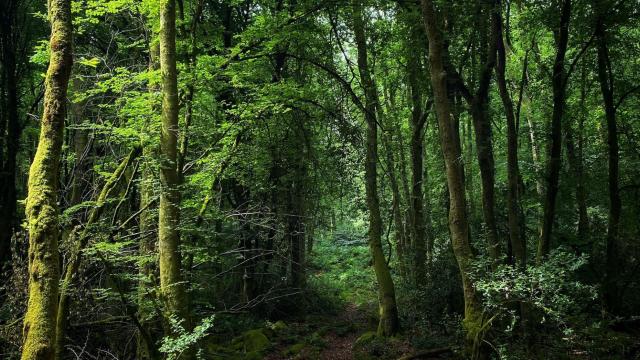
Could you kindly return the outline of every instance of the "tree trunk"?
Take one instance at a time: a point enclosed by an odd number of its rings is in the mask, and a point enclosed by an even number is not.
[[[583,240],[588,240],[589,234],[589,220],[587,210],[587,198],[585,188],[583,153],[584,123],[586,116],[586,109],[585,105],[587,89],[586,88],[586,83],[587,73],[586,68],[583,64],[582,69],[581,100],[581,114],[578,126],[577,151],[575,162],[575,170],[577,182],[576,187],[576,195],[578,206],[579,217],[578,230],[578,237]]]
[[[181,259],[179,227],[180,223],[180,200],[179,179],[177,164],[177,157],[178,153],[177,140],[179,128],[178,119],[179,112],[176,63],[176,30],[175,26],[176,12],[175,0],[162,0],[160,4],[160,67],[162,75],[162,109],[160,143],[160,170],[161,190],[159,208],[158,237],[160,284],[160,293],[164,305],[165,329],[166,335],[175,335],[169,324],[169,319],[174,316],[185,321],[184,325],[186,329],[190,328],[187,310],[186,293],[182,282],[181,267]]]
[[[426,163],[423,169],[423,190],[424,198],[425,220],[426,247],[427,263],[429,264],[433,260],[435,240],[433,221],[432,217],[431,196],[431,189],[429,181],[429,169]],[[423,140],[424,142],[427,136],[428,126],[425,124],[425,134]],[[424,158],[426,161],[428,150],[424,145]]]
[[[382,135],[383,147],[385,151],[387,169],[387,173],[392,194],[392,216],[394,224],[394,237],[400,270],[403,275],[407,275],[406,270],[406,260],[405,256],[406,250],[406,239],[400,206],[401,202],[401,198],[396,171],[396,163],[394,153],[392,132],[391,128],[396,126],[390,120],[385,122],[386,130],[384,130]],[[382,111],[380,108],[379,113],[379,118],[381,118]]]
[[[426,279],[425,260],[426,262],[427,243],[425,227],[424,208],[424,199],[422,188],[423,184],[423,157],[424,153],[423,140],[423,131],[426,121],[422,102],[423,98],[419,83],[420,64],[418,40],[418,36],[419,26],[413,24],[410,36],[412,48],[407,50],[407,74],[410,92],[411,104],[412,105],[410,122],[411,136],[410,144],[411,152],[411,166],[412,170],[411,187],[412,230],[414,244],[413,249],[414,255],[413,259],[415,270],[415,279],[416,285],[420,286],[424,285]]]
[[[491,31],[486,42],[480,45],[486,46],[486,59],[481,70],[478,83],[478,87],[474,96],[469,102],[471,115],[474,127],[476,148],[482,187],[482,205],[485,235],[487,239],[489,250],[489,254],[493,261],[493,266],[497,265],[500,255],[500,245],[498,237],[495,215],[495,163],[493,151],[493,138],[491,122],[489,115],[489,88],[494,67],[496,63],[497,40],[495,31]],[[494,12],[494,5],[486,5],[486,10],[489,14]],[[481,31],[482,38],[487,38],[486,27],[483,27]],[[489,15],[491,26],[496,27],[495,20]]]
[[[598,77],[602,94],[607,125],[608,161],[609,203],[606,261],[606,266],[604,286],[605,302],[608,311],[615,314],[619,309],[619,292],[617,284],[617,280],[620,270],[618,265],[620,261],[619,256],[619,228],[621,209],[621,201],[619,191],[619,150],[616,117],[616,112],[613,95],[614,90],[613,86],[614,82],[607,41],[607,36],[603,15],[601,13],[596,26],[598,70]]]
[[[511,247],[517,264],[519,268],[524,269],[526,265],[526,244],[520,236],[519,191],[518,143],[518,136],[513,103],[507,87],[505,74],[506,70],[506,54],[502,22],[501,10],[499,8],[494,10],[495,24],[495,29],[497,33],[497,58],[496,77],[500,95],[505,110],[507,125],[507,151],[508,203],[508,224]]]
[[[411,210],[409,184],[408,185],[407,162],[406,155],[404,150],[405,146],[404,136],[399,126],[395,129],[397,138],[400,157],[400,162],[399,167],[400,173],[399,180],[402,192],[402,197],[407,203],[400,208],[405,208],[404,215],[405,232],[404,230],[405,238],[405,248],[408,249],[413,244],[412,237],[412,231],[408,226],[413,223],[412,217],[413,211]]]
[[[56,323],[58,298],[59,265],[58,242],[59,238],[58,219],[59,211],[58,207],[59,169],[66,111],[66,95],[73,62],[73,30],[70,0],[48,0],[49,19],[51,26],[50,51],[50,61],[45,81],[44,109],[41,124],[39,143],[29,174],[26,214],[29,232],[29,299],[24,320],[22,360],[52,360],[55,356]]]
[[[567,119],[564,124],[564,130],[566,145],[567,157],[570,170],[574,178],[575,184],[575,192],[578,217],[578,223],[577,236],[580,242],[584,243],[588,241],[587,237],[588,229],[588,220],[586,202],[586,196],[585,192],[582,165],[582,157],[580,156],[582,140],[578,139],[578,144],[576,145],[573,125],[571,119]],[[581,94],[581,104],[584,98]],[[580,92],[584,95],[584,92]],[[581,113],[581,119],[583,116]]]
[[[390,336],[397,333],[399,326],[398,314],[395,295],[395,288],[392,277],[383,252],[381,243],[382,225],[377,188],[377,128],[376,109],[378,105],[375,85],[369,73],[367,50],[361,0],[353,0],[353,28],[357,47],[359,72],[365,95],[365,118],[367,126],[365,170],[365,183],[367,204],[369,211],[369,245],[378,286],[379,300],[379,322],[377,333],[383,336]]]
[[[473,280],[470,276],[471,270],[471,263],[474,258],[469,240],[469,233],[464,186],[464,177],[462,168],[459,163],[461,150],[455,127],[451,120],[451,106],[448,95],[447,78],[443,60],[444,46],[442,36],[438,29],[438,23],[434,6],[431,0],[421,0],[423,17],[429,43],[429,55],[431,82],[434,95],[435,107],[438,120],[442,149],[445,161],[449,199],[449,226],[453,251],[459,267],[462,283],[465,306],[465,314],[463,324],[466,331],[465,342],[465,347],[468,353],[472,353],[480,340],[483,323],[482,307],[479,296],[476,292]]]
[[[556,56],[554,64],[552,77],[553,97],[553,110],[551,126],[551,143],[547,165],[547,181],[546,190],[543,208],[542,231],[540,235],[537,252],[537,262],[541,263],[543,257],[547,255],[550,249],[553,226],[555,215],[556,199],[559,188],[559,176],[561,165],[561,158],[562,136],[561,131],[564,112],[566,93],[565,59],[568,43],[568,31],[571,14],[571,0],[563,0],[562,4],[559,27],[556,33]]]

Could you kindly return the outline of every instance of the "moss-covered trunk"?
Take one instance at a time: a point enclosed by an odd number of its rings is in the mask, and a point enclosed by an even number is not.
[[[58,299],[59,266],[58,241],[59,236],[58,221],[59,210],[57,202],[59,182],[59,166],[61,154],[66,107],[66,96],[73,60],[73,32],[70,0],[49,0],[48,4],[49,20],[51,24],[50,53],[50,61],[45,81],[44,109],[38,146],[29,174],[26,212],[29,234],[29,299],[24,320],[22,360],[41,359],[53,359],[55,355],[56,323]]]
[[[458,160],[461,155],[461,150],[459,138],[456,133],[456,124],[452,121],[451,106],[448,95],[447,82],[447,73],[444,66],[443,56],[445,51],[442,37],[438,28],[439,26],[433,3],[429,0],[421,1],[424,22],[429,42],[429,57],[431,81],[437,118],[438,118],[441,145],[445,161],[449,200],[449,227],[454,254],[458,264],[462,281],[465,306],[465,315],[463,323],[466,333],[466,349],[471,353],[478,341],[483,323],[482,306],[470,274],[473,255],[469,240],[469,230],[466,209],[466,202],[463,170]]]
[[[160,171],[161,189],[159,210],[158,236],[160,284],[160,291],[164,307],[165,327],[165,334],[170,335],[174,334],[168,321],[172,316],[185,321],[185,328],[189,329],[186,295],[181,273],[181,258],[179,229],[180,221],[180,202],[179,179],[177,167],[179,125],[178,120],[179,111],[177,81],[176,56],[176,7],[175,0],[161,0],[160,5],[160,66],[162,77],[162,107],[160,145]]]
[[[377,187],[377,128],[376,109],[378,105],[376,88],[369,72],[367,56],[366,38],[364,30],[364,21],[362,11],[362,3],[358,0],[353,0],[353,25],[358,55],[358,67],[365,94],[365,118],[367,125],[365,171],[365,182],[367,205],[369,212],[369,245],[378,286],[379,300],[379,313],[380,319],[377,331],[379,335],[388,336],[393,335],[397,332],[399,327],[398,314],[395,295],[395,288],[387,262],[383,252],[381,243],[382,225]]]

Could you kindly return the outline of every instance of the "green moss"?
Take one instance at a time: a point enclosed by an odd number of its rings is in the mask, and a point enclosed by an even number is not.
[[[475,354],[479,350],[478,346],[482,343],[483,337],[487,330],[482,313],[479,311],[473,311],[476,309],[467,309],[465,317],[463,321],[463,327],[465,331],[465,354],[470,355]]]
[[[271,345],[270,341],[264,333],[262,329],[253,329],[255,330],[250,330],[232,340],[232,348],[236,350],[242,351],[246,353],[257,352],[262,352],[269,348]]]
[[[366,345],[376,340],[378,337],[377,333],[373,331],[369,331],[371,332],[367,332],[362,335],[356,340],[354,344],[354,348]]]
[[[287,357],[292,356],[298,355],[304,349],[306,345],[303,343],[299,343],[289,346],[284,352],[283,350],[283,355]]]
[[[58,252],[59,231],[58,206],[59,171],[65,118],[65,104],[69,78],[72,66],[72,28],[71,0],[49,0],[48,6],[51,29],[49,64],[45,81],[45,90],[38,147],[29,172],[27,201],[25,210],[29,233],[29,297],[26,313],[24,318],[22,360],[52,359],[55,357],[56,317],[58,298],[59,265]]]
[[[277,333],[280,333],[284,331],[288,328],[287,324],[284,321],[280,320],[273,324],[272,323],[271,329]]]

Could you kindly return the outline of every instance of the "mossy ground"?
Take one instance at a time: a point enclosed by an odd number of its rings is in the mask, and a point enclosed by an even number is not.
[[[218,336],[217,342],[222,344],[209,346],[209,356],[220,356],[216,358],[245,360],[258,358],[267,360],[286,359],[326,359],[337,360],[354,358],[354,345],[361,335],[377,330],[377,296],[375,278],[371,266],[369,252],[365,236],[352,233],[334,232],[320,236],[314,246],[312,262],[307,269],[307,281],[309,290],[302,295],[298,302],[300,309],[281,319],[268,321],[257,319],[248,319],[244,324],[245,330],[229,342]],[[397,355],[410,351],[406,342],[399,338],[393,340],[393,345],[398,351],[379,353],[387,356],[369,357],[380,359],[395,359]],[[368,356],[369,348],[362,348],[359,353]],[[378,344],[388,344],[379,338]]]

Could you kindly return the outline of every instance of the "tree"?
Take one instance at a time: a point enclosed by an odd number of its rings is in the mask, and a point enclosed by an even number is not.
[[[29,300],[24,321],[24,341],[22,355],[22,360],[52,360],[55,355],[56,325],[59,275],[58,252],[59,231],[58,226],[58,206],[59,168],[63,139],[63,134],[66,112],[66,96],[73,60],[73,30],[70,0],[50,0],[48,12],[51,28],[49,65],[45,81],[44,109],[41,121],[40,136],[36,153],[29,172],[28,193],[26,211],[29,233]]]
[[[173,334],[171,319],[187,322],[182,325],[189,329],[186,293],[182,282],[181,267],[180,235],[179,231],[180,219],[180,199],[179,178],[177,166],[178,146],[178,133],[179,129],[178,120],[179,111],[176,60],[176,5],[175,0],[162,0],[160,5],[160,32],[159,36],[160,58],[160,68],[162,76],[162,117],[160,140],[160,173],[161,187],[159,209],[158,238],[160,285],[161,297],[164,305],[165,331],[167,335]]]
[[[619,261],[619,228],[621,212],[621,200],[619,190],[619,155],[618,132],[616,117],[616,110],[614,102],[614,80],[609,52],[606,26],[605,21],[605,10],[606,2],[595,1],[594,7],[597,12],[595,31],[597,46],[597,70],[603,102],[607,127],[608,175],[609,206],[606,247],[606,253],[605,298],[607,309],[615,314],[619,309],[619,291],[616,283],[619,271],[618,265]]]
[[[424,175],[423,167],[424,143],[424,130],[427,119],[427,106],[423,105],[423,94],[419,83],[420,79],[421,66],[420,57],[422,49],[419,44],[420,24],[409,24],[411,30],[408,37],[407,52],[407,79],[409,86],[411,105],[410,127],[411,131],[410,147],[412,176],[411,181],[411,200],[412,222],[411,226],[414,244],[413,248],[416,283],[420,285],[424,285],[425,275],[425,264],[428,240],[425,223],[423,187]]]
[[[571,17],[571,0],[563,0],[561,4],[559,25],[556,31],[556,55],[553,68],[552,76],[553,98],[553,112],[551,122],[551,143],[546,167],[547,179],[543,209],[543,215],[541,233],[539,239],[537,253],[537,262],[540,263],[545,255],[550,251],[551,237],[555,218],[556,200],[559,188],[559,179],[561,164],[562,136],[561,132],[565,106],[567,77],[565,67],[565,61],[568,44],[569,32],[569,25]]]
[[[448,74],[443,60],[444,52],[442,35],[439,29],[440,25],[433,2],[429,0],[421,0],[421,5],[424,23],[429,43],[429,58],[432,90],[434,95],[434,103],[438,121],[441,146],[445,161],[447,183],[449,191],[449,227],[453,251],[457,261],[460,272],[464,297],[464,318],[463,325],[466,331],[465,342],[468,353],[474,352],[474,347],[479,346],[478,341],[484,326],[482,306],[471,276],[471,263],[474,257],[470,244],[469,233],[469,225],[466,213],[466,203],[463,171],[458,160],[461,155],[460,141],[455,129],[456,125],[452,120],[450,103],[447,85]]]
[[[497,39],[497,55],[496,78],[500,95],[505,111],[507,126],[507,149],[508,195],[507,199],[508,205],[508,222],[509,234],[512,250],[517,263],[521,269],[526,266],[526,242],[521,236],[519,206],[519,196],[520,192],[519,185],[520,172],[518,164],[518,138],[515,113],[512,99],[507,87],[507,83],[505,74],[506,70],[506,53],[501,12],[499,7],[493,10],[493,21]]]
[[[369,212],[369,245],[376,277],[378,282],[379,314],[380,318],[377,333],[384,336],[394,335],[399,330],[398,312],[396,302],[394,283],[382,249],[382,223],[377,186],[377,150],[378,144],[377,133],[378,121],[376,115],[376,110],[379,105],[377,91],[369,69],[363,14],[363,6],[361,0],[353,0],[353,27],[358,57],[358,68],[365,96],[365,121],[367,126],[365,170],[365,181],[367,205]]]

